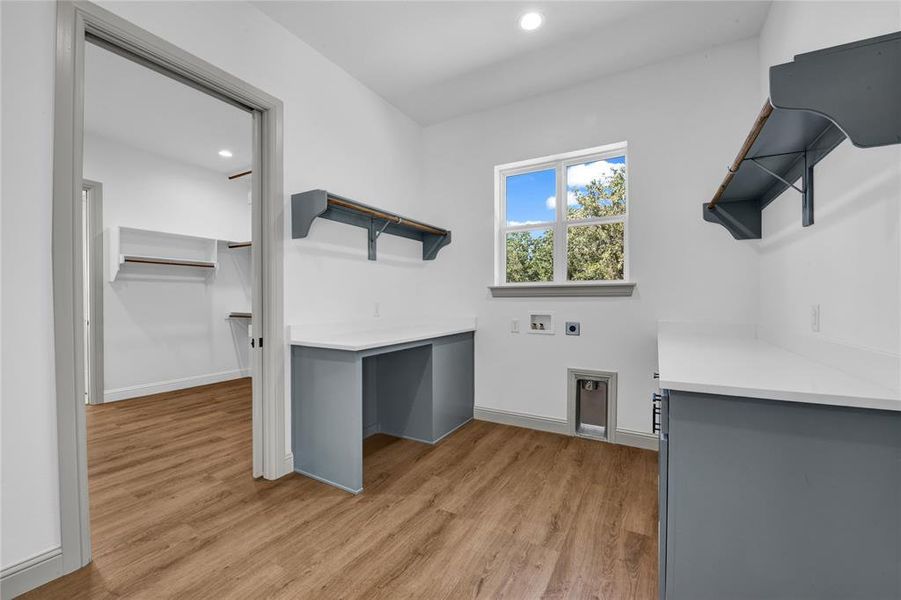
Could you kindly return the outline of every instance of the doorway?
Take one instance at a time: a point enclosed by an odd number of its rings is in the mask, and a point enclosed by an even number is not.
[[[53,255],[54,323],[60,482],[61,570],[67,574],[91,561],[91,540],[89,527],[85,397],[97,399],[95,369],[88,357],[97,360],[96,346],[91,346],[88,333],[100,323],[86,319],[85,303],[94,306],[90,290],[85,290],[84,271],[91,271],[92,262],[85,255],[85,193],[83,189],[84,87],[86,43],[94,44],[247,112],[252,121],[250,207],[252,223],[249,248],[253,267],[252,305],[248,311],[255,326],[248,358],[253,377],[252,404],[252,472],[246,476],[274,479],[284,474],[285,454],[284,336],[282,322],[282,285],[284,201],[282,192],[281,139],[282,106],[278,100],[90,3],[59,2],[54,142]],[[109,185],[103,191],[110,195]]]
[[[83,306],[84,337],[83,348],[85,358],[84,369],[85,384],[84,401],[88,405],[101,403],[103,399],[104,379],[103,324],[103,199],[102,186],[100,182],[83,178],[82,191],[82,228]]]

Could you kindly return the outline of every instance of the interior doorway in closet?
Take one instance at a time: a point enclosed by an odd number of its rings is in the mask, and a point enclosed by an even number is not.
[[[161,521],[181,507],[166,500],[189,490],[205,495],[224,477],[251,477],[253,469],[253,396],[258,393],[259,352],[252,352],[255,306],[261,293],[255,249],[253,184],[254,112],[225,101],[89,40],[84,51],[84,107],[82,223],[85,388],[89,497],[95,555],[135,537],[146,524],[142,513]],[[115,505],[118,512],[113,520],[109,509]]]

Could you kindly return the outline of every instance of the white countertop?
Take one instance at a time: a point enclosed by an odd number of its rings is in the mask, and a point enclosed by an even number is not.
[[[716,328],[709,326],[661,322],[658,327],[658,346],[659,386],[664,389],[809,403],[901,411],[901,395],[897,392],[794,353],[755,337],[753,328],[731,327]]]
[[[321,324],[295,325],[289,328],[290,343],[293,345],[350,351],[359,351],[398,344],[420,341],[434,338],[476,331],[476,317],[454,317],[450,318],[407,320],[387,320],[377,319]]]

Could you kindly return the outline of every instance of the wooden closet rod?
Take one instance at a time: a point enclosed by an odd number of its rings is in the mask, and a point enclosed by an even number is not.
[[[397,224],[407,226],[425,232],[443,236],[447,235],[447,231],[395,215],[367,207],[332,196],[328,196],[328,204],[334,206],[338,206],[352,211],[359,212]]]
[[[751,130],[747,136],[740,150],[715,194],[712,200],[708,203],[707,208],[713,210],[720,199],[744,160],[745,160],[750,149],[758,137],[768,119],[772,115],[773,107],[768,99],[757,117]]]
[[[216,264],[206,261],[199,261],[172,259],[168,259],[151,257],[125,256],[122,262],[131,263],[156,264],[164,265],[183,266],[207,268],[215,268]]]
[[[228,176],[228,180],[232,180],[252,174],[252,170],[248,170],[243,172],[238,173]]]

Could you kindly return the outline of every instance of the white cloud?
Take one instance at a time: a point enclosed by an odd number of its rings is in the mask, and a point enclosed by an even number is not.
[[[528,221],[508,221],[507,224],[509,226],[514,226],[533,225],[538,224],[544,221],[536,221],[530,220]]]
[[[622,164],[614,163],[604,160],[600,160],[594,162],[570,166],[567,170],[567,185],[571,188],[577,188],[584,187],[593,181],[599,179],[605,179],[611,176],[617,168],[622,166]]]
[[[576,199],[575,191],[567,191],[567,204],[570,206],[576,206],[578,203]],[[554,210],[556,207],[556,196],[551,196],[547,198],[545,203],[547,208],[550,210]]]

